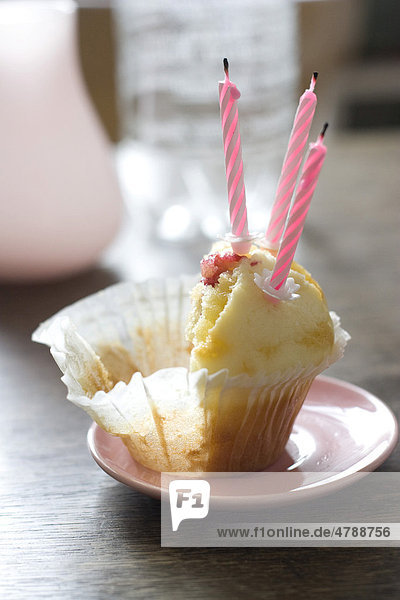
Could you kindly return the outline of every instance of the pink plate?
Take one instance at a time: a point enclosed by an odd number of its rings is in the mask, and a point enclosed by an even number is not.
[[[266,470],[273,472],[294,471],[300,473],[320,473],[321,477],[313,482],[313,486],[307,493],[322,493],[332,482],[332,472],[335,472],[334,482],[345,484],[358,471],[373,471],[388,457],[397,443],[398,429],[396,420],[391,410],[380,400],[364,389],[334,378],[320,376],[314,381],[306,400],[295,422],[292,433],[284,453],[276,463]],[[88,447],[94,459],[104,471],[117,480],[143,493],[156,498],[161,496],[161,474],[142,466],[132,458],[121,439],[105,432],[94,422],[88,432]],[[302,496],[301,492],[305,492],[307,485],[306,478],[303,483],[300,478],[295,487],[287,491],[294,500],[294,496]],[[263,501],[268,500],[263,493]]]

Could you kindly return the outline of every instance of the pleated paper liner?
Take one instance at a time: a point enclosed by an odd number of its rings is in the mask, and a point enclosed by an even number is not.
[[[211,375],[204,369],[194,372],[188,371],[190,350],[185,338],[185,326],[190,304],[190,291],[199,277],[181,277],[176,279],[152,280],[142,283],[122,283],[92,295],[62,310],[40,326],[33,334],[33,340],[48,345],[63,374],[62,379],[68,389],[68,399],[82,408],[107,432],[121,437],[135,460],[147,467],[160,471],[239,471],[262,470],[275,461],[284,450],[294,422],[314,378],[342,355],[349,336],[340,326],[339,318],[331,312],[334,325],[335,341],[332,353],[321,363],[299,371],[252,379],[246,375],[230,377],[227,368]]]

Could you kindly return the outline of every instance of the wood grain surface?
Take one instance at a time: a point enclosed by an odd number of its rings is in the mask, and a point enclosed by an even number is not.
[[[394,598],[400,595],[399,550],[391,548],[168,549],[160,547],[160,503],[119,484],[102,472],[90,457],[86,447],[86,433],[91,421],[83,412],[66,401],[66,389],[60,381],[60,373],[46,348],[32,343],[30,337],[37,324],[62,307],[126,277],[143,280],[147,275],[168,275],[197,271],[199,255],[207,250],[207,243],[185,250],[150,244],[144,216],[127,222],[123,233],[97,268],[67,280],[39,285],[0,285],[0,383],[1,387],[0,452],[0,543],[1,597],[9,600],[31,598],[82,598],[86,600],[108,598],[168,598],[213,599],[228,595],[232,598]],[[397,134],[362,134],[330,138],[328,155],[297,256],[323,286],[331,308],[337,311],[353,337],[343,360],[329,370],[329,374],[356,383],[376,394],[400,416],[399,230],[400,146]],[[400,471],[400,455],[398,447],[380,469]]]

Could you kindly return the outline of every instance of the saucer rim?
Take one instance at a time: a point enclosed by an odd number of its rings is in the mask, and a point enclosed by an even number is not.
[[[298,501],[311,492],[312,496],[327,492],[332,486],[341,487],[350,484],[351,476],[357,473],[374,471],[388,458],[397,444],[399,435],[399,427],[395,416],[391,408],[382,400],[364,388],[340,379],[324,375],[320,375],[315,379],[320,383],[346,389],[360,395],[387,412],[388,416],[392,420],[392,425],[385,449],[377,456],[361,468],[356,466],[368,459],[369,455],[358,460],[352,465],[343,471],[337,471],[337,478],[322,480],[310,490],[305,486],[291,490],[291,501]],[[160,486],[140,479],[127,476],[110,466],[97,447],[95,436],[98,430],[103,431],[97,423],[93,422],[89,428],[87,435],[87,446],[92,457],[102,470],[115,480],[150,497],[161,500],[166,492]],[[268,496],[260,496],[214,497],[216,501],[220,500],[225,503],[231,499],[235,502],[243,501],[258,502],[267,500]],[[275,496],[275,501],[281,501],[283,496],[289,496],[288,491],[284,494]],[[112,435],[105,432],[106,435]]]

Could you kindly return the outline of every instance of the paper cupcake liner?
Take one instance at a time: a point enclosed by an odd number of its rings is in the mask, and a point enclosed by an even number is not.
[[[238,471],[261,470],[276,460],[283,451],[298,413],[314,378],[342,355],[349,336],[340,326],[336,313],[330,313],[334,324],[335,342],[331,355],[318,365],[309,368],[255,379],[245,375],[230,377],[227,369],[211,375],[205,368],[195,372],[188,372],[190,350],[185,339],[186,320],[190,304],[190,291],[199,277],[182,277],[176,279],[118,284],[67,307],[42,324],[33,334],[33,340],[48,345],[63,374],[62,380],[68,388],[68,399],[85,410],[103,429],[122,438],[134,458],[144,466],[161,471]]]

